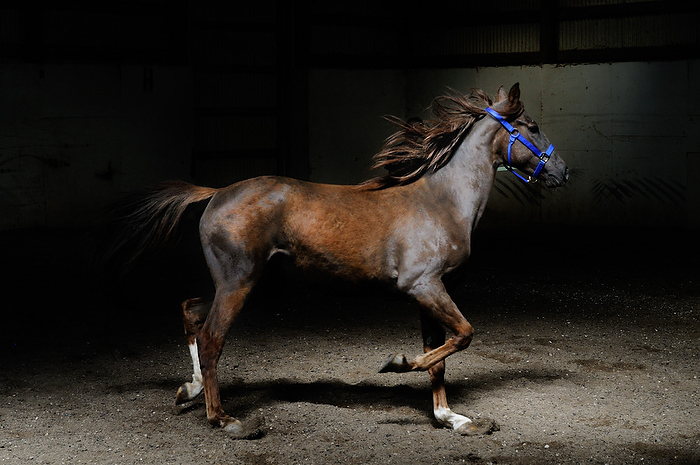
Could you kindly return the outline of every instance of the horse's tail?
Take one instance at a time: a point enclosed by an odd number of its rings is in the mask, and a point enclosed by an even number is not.
[[[124,262],[131,263],[144,251],[151,247],[164,245],[170,240],[184,212],[189,205],[210,199],[219,189],[202,187],[179,181],[167,181],[140,191],[129,193],[112,204],[107,213],[107,224],[114,241],[104,252],[105,258],[110,259],[117,255],[121,255]]]

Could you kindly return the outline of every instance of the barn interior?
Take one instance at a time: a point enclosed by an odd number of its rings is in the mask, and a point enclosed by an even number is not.
[[[136,352],[145,341],[181,337],[180,301],[213,292],[197,237],[198,208],[188,211],[174,245],[147,253],[137,263],[101,263],[104,241],[110,237],[101,222],[111,203],[122,195],[168,180],[184,180],[201,186],[221,187],[258,175],[280,175],[321,183],[356,184],[372,176],[372,158],[395,128],[384,116],[427,118],[431,100],[452,90],[467,93],[474,87],[492,94],[519,81],[524,104],[571,169],[570,181],[559,190],[524,184],[506,171],[500,171],[472,245],[473,257],[454,280],[458,296],[471,280],[488,273],[516,287],[487,290],[532,299],[531,290],[516,286],[536,286],[541,294],[558,283],[594,276],[601,287],[626,277],[637,283],[652,282],[683,286],[683,294],[697,302],[700,297],[697,238],[700,225],[700,147],[696,125],[700,118],[700,20],[694,0],[554,0],[351,2],[134,0],[82,1],[15,0],[0,4],[0,258],[4,276],[0,281],[5,309],[0,327],[0,363],[8,374],[20,360],[32,360],[51,350],[62,350],[82,359],[100,351]],[[309,320],[324,314],[323,301],[345,299],[360,306],[357,290],[338,283],[306,282],[284,263],[274,263],[251,302],[262,319],[276,319],[291,300],[296,317]],[[696,302],[686,314],[693,346],[698,348],[699,312]],[[367,285],[359,295],[380,299],[386,291]],[[522,307],[536,315],[540,311],[531,303]],[[659,308],[658,321],[671,317]],[[14,392],[11,382],[0,394]]]

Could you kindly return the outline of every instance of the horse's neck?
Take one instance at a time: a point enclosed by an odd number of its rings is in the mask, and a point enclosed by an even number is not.
[[[495,131],[493,126],[482,120],[476,123],[467,136],[458,147],[449,163],[437,172],[431,175],[428,181],[431,191],[438,194],[438,198],[444,199],[445,208],[451,209],[452,216],[457,221],[464,224],[465,228],[474,229],[484,209],[494,182],[496,170],[494,163],[493,145]]]

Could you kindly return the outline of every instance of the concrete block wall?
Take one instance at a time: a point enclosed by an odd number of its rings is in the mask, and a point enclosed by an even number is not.
[[[514,224],[610,225],[650,227],[700,228],[700,143],[696,136],[700,110],[700,96],[694,89],[700,78],[700,61],[430,70],[309,70],[309,160],[311,181],[354,184],[370,177],[371,158],[394,129],[382,116],[423,116],[431,100],[449,87],[465,92],[476,86],[494,95],[499,85],[521,84],[523,101],[572,169],[570,184],[558,191],[523,185],[507,172],[499,173],[482,225],[504,228]],[[111,196],[166,179],[190,179],[193,142],[193,108],[192,71],[189,67],[111,65],[3,64],[0,71],[0,228],[88,226]]]
[[[393,133],[395,127],[384,119],[384,115],[406,116],[406,73],[402,70],[333,70],[312,70],[309,79],[309,149],[310,177],[311,181],[339,184],[355,184],[369,178],[373,155],[381,149],[384,139]]]
[[[151,67],[116,65],[5,64],[0,66],[0,223],[0,229],[84,226],[95,220],[105,203],[116,194],[165,179],[188,178],[192,147],[192,72],[186,67]]]
[[[366,89],[359,85],[346,98],[337,100],[333,109],[321,110],[323,93],[311,91],[311,163],[314,180],[330,182],[341,180],[322,168],[326,162],[319,148],[332,146],[332,139],[350,141],[353,137],[362,140],[355,144],[339,144],[335,152],[340,159],[361,160],[343,167],[342,182],[355,182],[366,178],[369,159],[381,145],[382,139],[391,132],[378,118],[388,112],[402,117],[429,116],[425,111],[434,97],[443,94],[448,87],[467,93],[474,86],[494,95],[499,85],[509,86],[519,81],[525,106],[570,166],[572,173],[570,183],[562,189],[548,190],[535,186],[525,186],[509,173],[500,171],[483,222],[494,227],[506,227],[513,224],[534,223],[594,226],[598,225],[691,228],[700,228],[700,190],[695,176],[700,172],[700,143],[695,135],[700,111],[700,97],[695,91],[695,83],[700,82],[700,61],[679,62],[594,64],[571,66],[544,66],[405,71],[403,82],[399,72],[375,71],[315,71],[311,74],[337,84],[336,93],[345,93],[345,83],[365,83]],[[402,114],[401,91],[405,99]]]

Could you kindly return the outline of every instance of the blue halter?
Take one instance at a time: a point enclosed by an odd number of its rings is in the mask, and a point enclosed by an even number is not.
[[[525,183],[536,182],[538,176],[550,157],[554,149],[552,143],[545,152],[542,152],[522,135],[509,123],[499,114],[491,108],[485,108],[485,111],[497,120],[510,134],[507,156],[507,163],[504,163],[505,168]],[[520,141],[524,145],[537,157],[539,158],[539,162],[532,175],[526,178],[515,171],[511,163],[511,149],[516,140]]]

